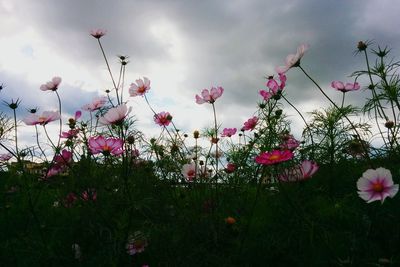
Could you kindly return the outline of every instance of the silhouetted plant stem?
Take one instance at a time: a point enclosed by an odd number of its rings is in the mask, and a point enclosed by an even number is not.
[[[370,157],[369,156],[368,151],[361,137],[356,128],[352,122],[343,112],[336,104],[334,101],[332,101],[330,97],[326,94],[315,80],[299,65],[298,67],[302,70],[305,75],[314,83],[319,90],[331,103],[341,114],[349,123],[353,129],[356,134],[361,145],[362,146],[366,157],[372,168],[373,165]]]
[[[285,96],[282,95],[282,98],[298,113],[302,119],[305,124],[310,137],[311,142],[312,146],[311,156],[314,157],[314,151],[315,147],[314,146],[314,140],[309,126],[307,122],[304,117],[298,109],[290,102],[288,100]]]
[[[35,125],[36,139],[36,140],[38,147],[42,154],[45,158],[46,162],[48,161],[46,155],[43,150],[40,144],[39,139],[39,135],[37,125]]]
[[[62,130],[62,106],[60,97],[57,91],[55,91],[58,101],[59,105],[59,111],[60,115],[59,124],[59,134],[57,144],[57,148],[59,148],[61,136]]]
[[[15,134],[14,138],[15,142],[15,149],[16,153],[17,161],[20,162],[20,157],[18,147],[17,127],[17,126],[16,109],[13,109],[14,128]]]
[[[116,92],[117,100],[119,106],[120,102],[120,101],[118,93],[118,88],[116,84],[111,70],[104,50],[101,43],[100,38],[97,38],[99,46],[100,46],[101,51],[103,55],[103,57],[106,63],[108,71],[110,75],[114,88]]]

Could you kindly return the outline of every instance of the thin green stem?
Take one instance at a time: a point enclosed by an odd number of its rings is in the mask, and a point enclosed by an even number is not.
[[[116,84],[110,68],[106,55],[101,43],[100,38],[98,38],[98,43],[100,47],[102,53],[107,66],[108,71],[110,75],[114,88],[115,89],[118,103],[118,105],[120,104],[120,100],[118,94],[118,88]]]
[[[59,124],[59,134],[57,144],[57,148],[59,147],[61,138],[62,128],[62,106],[60,97],[57,91],[55,91],[58,101],[59,105],[59,111],[60,115]]]
[[[287,99],[283,94],[282,97],[282,98],[299,114],[306,126],[307,130],[309,134],[312,145],[312,147],[311,156],[314,157],[314,148],[315,150],[314,140],[312,135],[311,130],[307,122],[304,117],[298,109],[290,102]]]
[[[326,94],[315,80],[299,65],[298,67],[302,70],[305,75],[314,83],[319,90],[331,103],[341,114],[349,123],[353,129],[357,136],[362,146],[366,157],[371,166],[373,165],[368,153],[368,151],[361,137],[356,128],[352,122],[348,117],[348,116],[343,113],[342,109],[339,108],[334,101],[332,101],[330,97]]]
[[[16,111],[17,110],[13,109],[14,124],[15,138],[15,143],[16,155],[18,162],[20,161],[20,157],[18,147],[17,129],[17,124]]]

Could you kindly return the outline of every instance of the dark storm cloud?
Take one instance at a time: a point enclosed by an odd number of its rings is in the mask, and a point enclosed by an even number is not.
[[[336,1],[302,0],[285,1],[271,0],[191,1],[96,1],[44,0],[42,1],[18,1],[13,14],[35,29],[52,47],[66,58],[96,72],[99,65],[105,69],[96,41],[87,34],[90,29],[99,27],[107,29],[108,33],[102,40],[112,63],[116,65],[117,59],[111,57],[120,54],[130,55],[129,71],[127,75],[129,81],[138,78],[129,76],[129,74],[149,68],[154,63],[168,67],[173,58],[167,49],[175,44],[166,37],[162,42],[149,30],[153,23],[165,21],[172,23],[177,30],[186,47],[184,58],[185,77],[178,89],[181,96],[194,103],[194,95],[204,88],[208,88],[213,85],[221,85],[226,89],[219,112],[229,111],[223,118],[232,123],[234,118],[229,117],[232,106],[239,105],[242,113],[240,118],[249,117],[255,109],[256,101],[261,100],[257,92],[264,87],[265,76],[274,74],[274,66],[283,65],[287,54],[295,52],[298,45],[306,42],[312,46],[302,60],[302,64],[330,94],[336,94],[328,87],[332,80],[351,80],[348,76],[363,65],[361,56],[355,57],[353,53],[359,40],[374,39],[385,45],[400,45],[396,32],[399,19],[394,11],[399,9],[389,1],[381,1],[379,6],[372,1]],[[288,98],[295,103],[304,103],[312,98],[323,99],[310,82],[297,68],[288,71]],[[73,102],[65,104],[71,113],[75,108]],[[353,101],[361,101],[360,98],[352,97]]]

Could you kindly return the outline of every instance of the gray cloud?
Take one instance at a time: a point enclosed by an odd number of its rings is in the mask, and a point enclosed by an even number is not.
[[[363,1],[333,1],[307,0],[280,1],[276,0],[192,1],[94,1],[45,0],[41,1],[15,1],[12,11],[3,11],[2,16],[11,16],[22,22],[19,26],[28,25],[50,44],[53,50],[72,62],[91,71],[104,83],[104,87],[110,86],[105,70],[105,65],[95,40],[87,34],[91,28],[104,27],[109,31],[102,41],[114,70],[118,69],[116,54],[125,54],[130,56],[127,75],[127,84],[141,75],[150,75],[155,65],[162,71],[170,69],[176,59],[172,51],[178,46],[174,36],[160,35],[152,31],[154,25],[172,25],[184,50],[181,56],[183,78],[177,83],[179,99],[171,95],[169,101],[194,103],[194,95],[205,88],[220,84],[226,90],[219,108],[221,119],[231,124],[240,118],[236,125],[242,125],[244,118],[250,117],[260,99],[258,91],[264,87],[264,76],[274,74],[275,66],[283,64],[287,54],[294,53],[300,43],[309,43],[311,47],[302,60],[302,64],[334,98],[338,95],[328,87],[332,80],[349,80],[348,75],[364,65],[362,57],[352,55],[359,40],[373,39],[384,45],[399,46],[400,40],[396,34],[400,20],[398,16],[399,6],[390,1]],[[288,72],[287,97],[301,106],[311,99],[323,99],[310,82],[297,68]],[[65,91],[65,108],[70,113],[91,99],[94,93],[86,97],[84,92],[72,86]],[[157,90],[167,96],[169,88],[167,84],[152,91],[157,99]],[[9,83],[15,88],[22,86],[17,78],[11,78]],[[348,99],[360,103],[362,99],[353,95]],[[16,88],[9,96],[17,97]],[[182,111],[178,116],[187,116],[186,111]],[[232,114],[239,109],[242,114]],[[81,97],[73,98],[78,92]],[[184,121],[194,119],[188,117]]]

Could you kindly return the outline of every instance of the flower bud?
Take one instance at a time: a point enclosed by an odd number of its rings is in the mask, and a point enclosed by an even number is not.
[[[359,41],[357,47],[359,51],[365,51],[367,48],[367,44],[365,42],[361,41]]]
[[[263,109],[267,106],[263,103],[261,103],[258,105],[260,109]]]
[[[195,130],[193,133],[194,138],[197,139],[199,138],[199,131]]]
[[[386,128],[390,129],[393,128],[394,124],[394,122],[389,120],[388,121],[387,120],[385,124],[384,124]]]
[[[134,144],[135,142],[135,137],[133,135],[129,135],[127,138],[128,145],[129,144]]]

